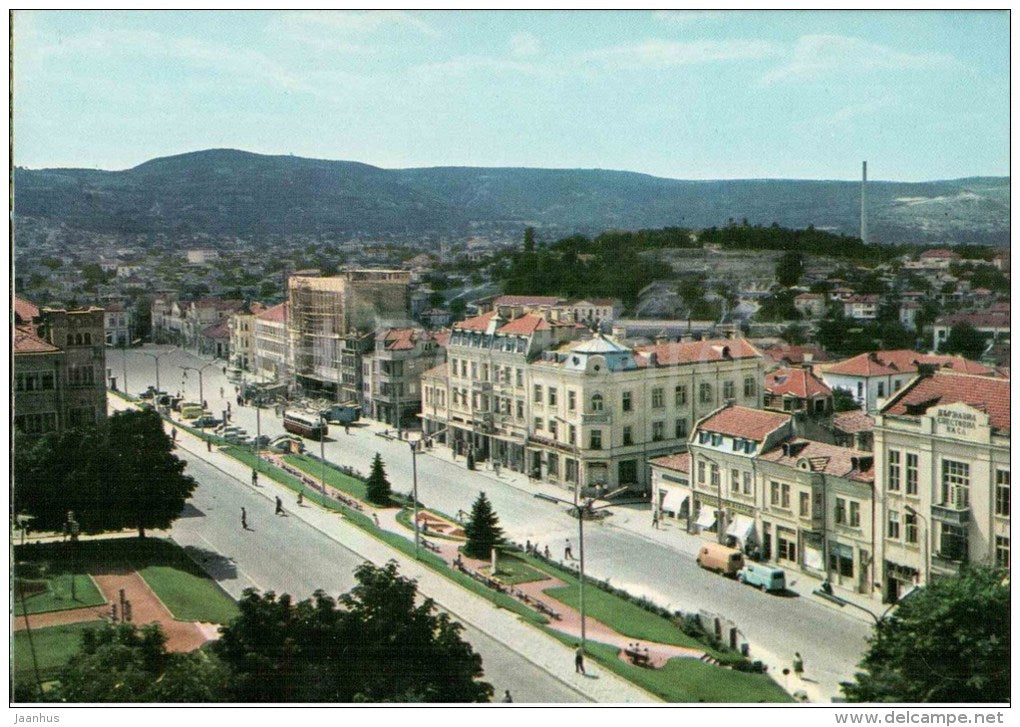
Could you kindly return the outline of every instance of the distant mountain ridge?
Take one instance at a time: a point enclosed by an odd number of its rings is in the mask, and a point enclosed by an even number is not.
[[[14,169],[14,215],[51,219],[79,229],[106,232],[208,233],[247,236],[259,233],[333,233],[341,236],[426,233],[463,234],[486,229],[510,229],[532,225],[562,233],[678,226],[697,228],[726,225],[730,219],[799,228],[813,226],[847,234],[859,233],[860,182],[851,181],[761,179],[700,181],[668,179],[633,172],[590,169],[440,167],[389,170],[357,162],[263,155],[229,149],[213,149],[154,159],[122,172],[84,169]],[[868,182],[869,231],[873,241],[1009,244],[1009,177],[974,177],[921,183]]]

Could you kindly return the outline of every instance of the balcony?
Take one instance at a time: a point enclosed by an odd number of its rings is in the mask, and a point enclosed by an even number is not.
[[[582,414],[581,421],[582,425],[607,425],[612,423],[612,417],[611,413],[605,412]]]
[[[933,552],[931,558],[931,564],[933,573],[941,575],[954,575],[958,574],[962,565],[966,559],[965,554],[948,554],[944,552]]]
[[[478,380],[472,380],[471,385],[472,391],[476,392],[480,392],[484,393],[492,391],[492,383],[488,381]]]
[[[969,521],[969,507],[961,507],[955,504],[949,503],[944,504],[932,504],[931,509],[932,521],[939,522],[960,527],[966,527]]]

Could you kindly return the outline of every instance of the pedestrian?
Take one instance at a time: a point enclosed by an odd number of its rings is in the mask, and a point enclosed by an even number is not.
[[[284,514],[284,511],[281,498],[276,495],[275,502],[276,505],[274,514],[279,515]]]
[[[544,549],[544,556],[548,561],[550,558],[550,551],[548,545],[546,545]]]
[[[509,690],[505,690],[505,691],[504,695],[502,699],[502,703],[512,703],[513,701],[511,694]]]
[[[246,510],[243,506],[241,509],[241,519],[242,529],[248,530],[247,515]]]
[[[572,549],[571,544],[569,539],[567,539],[566,542],[564,554],[564,560],[573,560]]]
[[[793,663],[793,667],[794,671],[798,678],[802,676],[804,669],[804,662],[802,657],[799,652],[795,652],[795,657]]]
[[[203,399],[202,403],[203,409],[207,409],[208,407],[207,401]]]
[[[528,554],[532,553],[532,545],[530,539],[526,539],[526,546],[525,550]]]
[[[346,424],[345,422],[344,427],[345,435],[349,435],[349,424]]]
[[[253,487],[258,487],[258,474],[257,470],[253,469],[252,471],[251,482]]]
[[[575,672],[584,675],[586,675],[584,664],[584,651],[580,644],[576,644],[575,659]]]
[[[212,452],[211,441],[210,439],[206,439],[207,449],[208,452]]]
[[[379,527],[380,525],[378,517],[376,513],[372,513],[374,514],[372,515],[374,523],[376,527]]]
[[[226,409],[228,417],[231,415],[231,406],[230,402],[227,402],[227,409]]]
[[[220,394],[220,399],[224,398],[224,388],[222,387],[221,386],[219,390]]]
[[[299,491],[297,499],[297,505],[300,507],[304,506],[303,505],[303,490]]]
[[[177,435],[177,430],[176,428],[172,428],[171,433],[171,437],[173,445],[174,444],[176,443]]]
[[[654,529],[659,529],[659,516],[657,511],[656,510],[653,514],[652,524]]]

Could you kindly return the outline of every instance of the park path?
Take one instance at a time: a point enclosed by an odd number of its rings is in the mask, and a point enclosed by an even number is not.
[[[217,626],[204,623],[177,621],[136,570],[117,573],[93,574],[92,577],[106,601],[105,605],[30,615],[30,626],[37,628],[108,619],[110,615],[110,604],[117,603],[119,611],[120,589],[124,590],[125,598],[131,602],[132,623],[141,625],[158,622],[167,638],[166,648],[170,651],[183,652],[192,651],[217,636]],[[25,616],[17,616],[15,620],[15,631],[26,629]]]

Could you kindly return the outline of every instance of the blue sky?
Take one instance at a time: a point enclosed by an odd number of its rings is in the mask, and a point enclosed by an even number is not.
[[[744,12],[460,11],[438,12],[336,12],[18,11],[14,19],[14,159],[18,166],[128,168],[154,157],[215,147],[363,162],[389,168],[451,165],[608,168],[690,179],[757,177],[855,179],[865,158],[871,179],[924,180],[1009,173],[1009,17],[1007,12]]]

